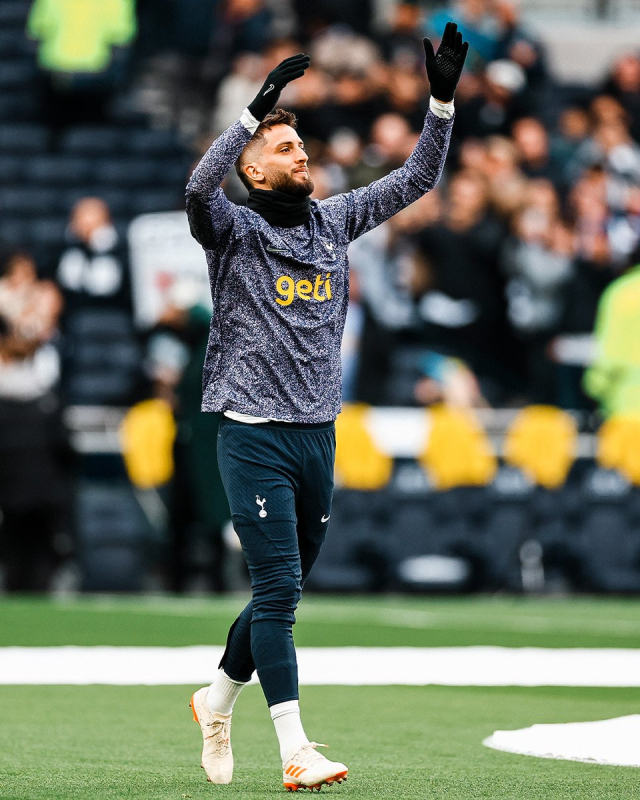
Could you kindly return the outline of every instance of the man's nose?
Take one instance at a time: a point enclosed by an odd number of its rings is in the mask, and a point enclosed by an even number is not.
[[[308,161],[308,155],[304,150],[300,149],[296,158],[297,163],[298,162],[305,163]]]

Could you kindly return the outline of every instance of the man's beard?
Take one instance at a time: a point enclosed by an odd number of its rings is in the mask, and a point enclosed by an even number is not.
[[[293,178],[293,174],[279,171],[270,178],[271,188],[288,194],[297,198],[302,198],[310,196],[314,189],[314,183],[309,175],[302,182]]]

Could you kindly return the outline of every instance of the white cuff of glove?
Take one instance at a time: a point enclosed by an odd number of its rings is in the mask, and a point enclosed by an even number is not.
[[[432,96],[430,99],[430,110],[438,117],[442,119],[449,119],[453,118],[455,112],[453,100],[448,103],[444,103],[437,100]]]
[[[257,129],[260,123],[260,121],[255,118],[247,108],[245,108],[240,116],[239,120],[247,130],[253,134]]]

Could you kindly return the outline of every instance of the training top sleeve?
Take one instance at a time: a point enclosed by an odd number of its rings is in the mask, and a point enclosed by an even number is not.
[[[439,113],[432,105],[426,116],[423,129],[414,149],[403,166],[367,186],[334,196],[320,202],[319,207],[330,218],[338,220],[346,226],[344,233],[348,241],[352,241],[385,221],[435,187],[441,177],[449,145],[453,120],[453,115]]]
[[[233,224],[235,205],[229,201],[221,187],[224,177],[234,164],[257,127],[257,122],[246,109],[240,119],[223,132],[212,144],[196,167],[186,188],[186,206],[191,232],[195,239],[205,248],[212,249],[221,236],[229,233]]]

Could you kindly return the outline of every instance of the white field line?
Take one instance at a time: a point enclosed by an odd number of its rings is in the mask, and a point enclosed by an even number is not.
[[[299,648],[298,653],[300,683],[304,685],[399,685],[640,687],[640,650],[624,649],[560,649],[481,647],[423,648],[342,648]],[[69,647],[0,647],[0,684],[30,684],[201,685],[211,682],[224,648],[211,646],[175,647]]]

